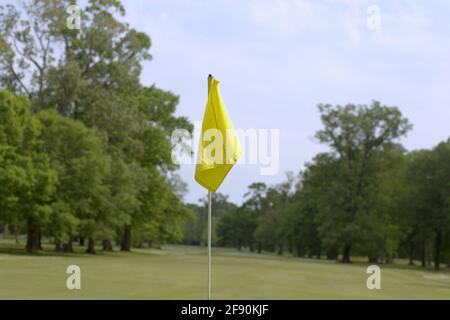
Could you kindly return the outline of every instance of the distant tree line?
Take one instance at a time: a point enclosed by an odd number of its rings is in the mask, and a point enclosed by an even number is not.
[[[408,258],[411,264],[418,259],[423,267],[433,264],[437,270],[443,261],[450,265],[450,139],[429,150],[407,152],[397,141],[413,127],[396,107],[383,106],[375,100],[370,106],[349,104],[344,106],[318,105],[324,128],[316,132],[316,140],[329,146],[329,152],[319,154],[295,177],[291,172],[284,183],[272,186],[257,182],[250,185],[242,205],[236,206],[228,202],[225,196],[216,194],[213,201],[214,245],[249,249],[256,252],[269,251],[281,254],[287,252],[300,257],[336,259],[340,258],[343,262],[351,262],[351,256],[367,256],[371,263],[388,263],[399,257]],[[192,205],[191,208],[199,213],[197,220],[187,222],[184,228],[184,243],[205,244],[206,216],[206,200],[202,205]]]
[[[0,227],[16,235],[27,234],[26,250],[32,252],[42,249],[41,240],[45,237],[52,240],[57,251],[73,251],[72,243],[76,240],[90,253],[95,253],[95,246],[100,240],[104,250],[111,250],[116,241],[125,250],[130,250],[131,245],[156,244],[181,238],[181,221],[191,213],[181,200],[186,187],[173,172],[176,168],[171,161],[172,142],[169,137],[175,128],[192,130],[192,126],[185,118],[174,115],[178,100],[178,96],[153,86],[148,87],[141,84],[139,79],[143,62],[151,59],[149,52],[151,41],[147,35],[131,28],[119,19],[126,14],[119,0],[89,0],[82,11],[82,26],[80,30],[69,30],[66,25],[67,11],[73,0],[30,0],[0,7]]]
[[[169,137],[175,128],[193,129],[187,118],[175,116],[178,97],[169,91],[141,84],[140,75],[143,63],[150,60],[151,38],[120,20],[126,13],[119,0],[89,0],[82,10],[81,30],[71,30],[66,27],[67,11],[73,0],[26,0],[17,5],[0,6],[0,229],[16,235],[26,235],[26,250],[32,252],[42,249],[42,239],[50,239],[57,251],[73,251],[74,240],[86,247],[87,252],[94,253],[97,244],[110,251],[116,242],[125,251],[134,246],[182,241],[189,244],[203,245],[206,241],[206,199],[199,205],[183,205],[182,198],[187,186],[175,174],[176,167],[171,160],[172,142]],[[329,152],[317,154],[299,175],[289,174],[285,182],[272,187],[260,182],[250,185],[242,204],[238,206],[219,193],[213,195],[213,244],[255,251],[289,252],[300,257],[325,257],[350,262],[352,256],[365,255],[372,262],[390,262],[399,256],[420,261],[423,266],[433,264],[437,270],[442,262],[450,263],[450,139],[431,149],[407,152],[398,141],[413,128],[397,109],[374,102],[370,106],[352,105],[341,106],[319,105],[323,128],[316,133],[316,140],[329,146]]]

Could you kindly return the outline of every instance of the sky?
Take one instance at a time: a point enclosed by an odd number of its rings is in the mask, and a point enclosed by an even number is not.
[[[241,203],[247,188],[252,182],[261,181],[270,184],[281,183],[288,171],[299,172],[316,154],[328,150],[314,139],[314,133],[322,127],[317,107],[317,103],[344,104],[348,103],[369,104],[375,99],[388,106],[397,106],[414,125],[413,131],[400,141],[408,149],[430,148],[450,137],[450,18],[450,1],[360,1],[342,0],[318,1],[296,0],[213,0],[132,0],[123,2],[127,11],[126,19],[132,27],[151,35],[153,60],[143,65],[142,82],[147,85],[153,84],[181,96],[177,114],[185,116],[197,124],[201,123],[207,95],[206,76],[211,73],[220,81],[221,93],[235,127],[244,129],[279,129],[279,169],[276,175],[261,175],[261,164],[242,164],[234,167],[219,190],[236,203]],[[190,188],[184,200],[194,202],[206,195],[206,191],[194,181],[195,166],[186,164],[180,167],[179,173]]]
[[[187,117],[200,128],[207,96],[207,75],[212,74],[220,81],[221,93],[235,127],[240,129],[279,130],[279,169],[277,174],[261,175],[262,164],[238,164],[231,171],[218,191],[229,196],[232,201],[240,204],[249,184],[258,181],[273,184],[283,182],[287,171],[298,173],[317,153],[327,151],[327,147],[314,140],[314,133],[322,127],[317,109],[317,103],[344,104],[369,104],[375,99],[385,105],[398,107],[415,127],[401,142],[408,149],[431,148],[450,136],[450,18],[450,0],[394,0],[378,1],[330,0],[326,1],[284,0],[122,0],[127,13],[125,19],[133,28],[147,33],[152,39],[152,61],[145,62],[141,78],[144,85],[155,85],[180,96],[177,115]],[[196,202],[208,192],[194,181],[195,164],[180,166],[179,173],[190,189],[184,201]]]

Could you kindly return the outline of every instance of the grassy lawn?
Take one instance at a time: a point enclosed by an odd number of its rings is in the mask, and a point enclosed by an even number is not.
[[[168,246],[158,250],[143,249],[128,253],[117,252],[92,256],[79,253],[64,255],[48,252],[31,255],[23,254],[22,249],[4,241],[0,246],[0,299],[204,299],[206,295],[207,273],[206,249],[182,246]],[[229,249],[213,249],[213,299],[416,299],[450,299],[450,273],[426,271],[416,268],[398,267],[382,267],[382,290],[367,290],[366,285],[366,265],[362,263],[347,265],[333,262],[242,253]],[[67,276],[66,267],[74,264],[80,266],[82,274],[81,279],[81,290],[68,290],[65,286]]]

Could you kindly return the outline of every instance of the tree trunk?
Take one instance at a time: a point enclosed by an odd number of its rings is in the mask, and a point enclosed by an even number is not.
[[[14,229],[14,235],[16,244],[19,244],[20,242],[20,241],[19,237],[21,232],[20,233],[20,229],[18,225],[19,224],[15,224]]]
[[[60,239],[56,239],[55,242],[55,252],[62,252],[62,248],[61,241]]]
[[[338,255],[337,252],[331,251],[330,250],[327,254],[327,260],[336,260],[338,259]]]
[[[304,247],[300,244],[299,243],[296,247],[296,252],[298,257],[304,257],[305,254]]]
[[[316,251],[316,258],[319,259],[321,258],[321,247],[319,246]]]
[[[343,252],[343,258],[342,262],[345,263],[349,263],[351,262],[350,258],[351,244],[345,244]]]
[[[277,251],[278,255],[283,255],[284,249],[283,245],[281,243],[279,246],[278,244],[278,249]]]
[[[327,248],[327,252],[326,257],[327,255],[327,260],[337,260],[338,258],[338,253],[337,248],[333,246],[334,247],[332,247],[328,249]]]
[[[262,246],[260,242],[258,242],[257,247],[257,251],[260,255],[262,252]]]
[[[84,237],[80,237],[79,240],[79,244],[80,246],[84,246],[85,244],[85,238]]]
[[[112,242],[108,239],[104,240],[103,241],[103,251],[113,252],[111,251],[113,251],[113,247]]]
[[[130,225],[126,225],[124,228],[124,233],[121,245],[121,251],[130,251],[131,247],[131,227]]]
[[[442,233],[439,231],[437,231],[436,234],[435,244],[434,265],[435,270],[439,270],[440,268],[441,251]]]
[[[86,253],[93,254],[95,254],[96,253],[95,248],[95,240],[93,238],[89,238],[88,242],[88,246],[86,250]]]
[[[26,251],[30,253],[39,251],[40,249],[40,235],[39,228],[33,221],[29,220],[27,223],[27,236]]]
[[[74,252],[73,247],[73,240],[71,236],[70,236],[68,240],[68,242],[63,244],[63,251],[67,253],[72,253]]]
[[[426,245],[425,240],[422,241],[421,260],[421,267],[425,268],[426,266]]]
[[[378,256],[370,255],[368,258],[368,262],[371,263],[378,263],[379,259],[379,257]]]
[[[41,239],[41,232],[39,227],[38,232],[38,242],[39,250],[43,250]]]
[[[410,244],[409,255],[409,265],[413,266],[414,264],[414,247],[412,243]]]
[[[8,224],[5,224],[4,227],[3,233],[3,237],[6,237],[8,233]]]

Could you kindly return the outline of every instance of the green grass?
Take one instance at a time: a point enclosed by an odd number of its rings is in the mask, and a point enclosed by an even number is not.
[[[0,299],[204,299],[206,295],[207,273],[207,257],[205,248],[178,246],[167,246],[160,250],[143,249],[128,253],[100,253],[96,256],[81,254],[56,254],[49,251],[33,255],[25,255],[20,247],[4,242],[0,244]],[[361,263],[346,265],[333,262],[243,253],[228,249],[213,249],[213,299],[220,299],[450,299],[450,273],[425,271],[421,269],[382,267],[382,290],[368,290],[366,286],[366,265]],[[67,276],[66,267],[73,264],[80,266],[82,273],[81,284],[83,289],[70,291],[65,286]]]

